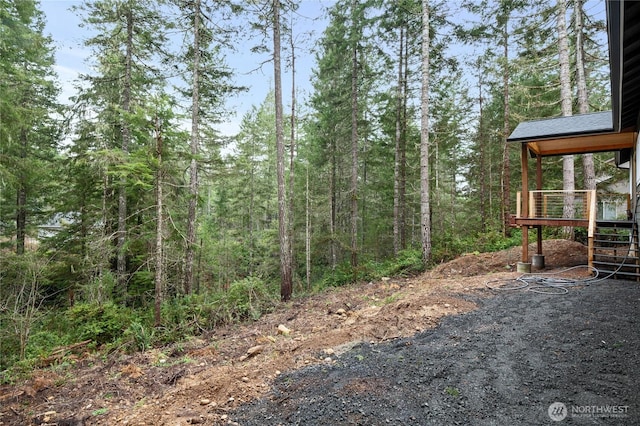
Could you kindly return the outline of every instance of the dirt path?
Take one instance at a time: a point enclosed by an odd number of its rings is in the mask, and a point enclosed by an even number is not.
[[[298,299],[251,323],[221,328],[196,339],[133,355],[113,354],[102,358],[85,353],[67,357],[60,365],[36,371],[30,381],[0,388],[0,425],[187,425],[250,424],[542,424],[550,419],[546,412],[550,402],[562,402],[571,410],[572,405],[609,404],[626,407],[625,418],[569,418],[564,421],[591,424],[640,424],[638,399],[636,395],[638,342],[637,309],[640,304],[637,284],[612,282],[573,289],[564,297],[521,292],[496,293],[486,288],[487,281],[518,277],[513,269],[520,256],[519,247],[501,252],[465,255],[418,277],[364,283]],[[586,263],[586,249],[578,243],[545,240],[544,252],[549,269]]]

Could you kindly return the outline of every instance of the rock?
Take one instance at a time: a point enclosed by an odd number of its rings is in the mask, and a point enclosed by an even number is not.
[[[279,334],[281,334],[287,336],[291,333],[291,330],[284,325],[282,324],[280,324],[277,329]]]
[[[338,308],[340,309],[336,310],[336,314],[339,315],[344,315],[346,314],[346,310],[342,308]]]
[[[262,345],[257,345],[252,347],[247,350],[247,357],[252,357],[263,352],[264,348],[264,346]]]
[[[245,383],[247,383],[251,380],[247,377],[245,376],[241,378],[241,381]]]
[[[334,349],[330,348],[326,348],[328,349],[324,349],[324,353],[328,355],[333,355],[335,353]]]
[[[211,403],[211,400],[204,398],[199,401],[200,405],[207,405]]]

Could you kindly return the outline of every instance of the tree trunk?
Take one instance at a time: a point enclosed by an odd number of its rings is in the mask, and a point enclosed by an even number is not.
[[[484,141],[483,116],[483,76],[482,71],[479,74],[478,86],[479,94],[479,108],[478,137],[479,159],[479,169],[480,193],[479,199],[480,221],[481,232],[484,233],[487,231],[486,225],[487,219],[486,201],[487,187],[487,174],[485,170],[486,158],[486,149]]]
[[[352,159],[351,172],[351,266],[355,269],[358,263],[357,256],[357,252],[358,246],[357,242],[358,214],[358,118],[358,55],[357,42],[354,41],[352,53],[351,100],[352,105],[351,126],[351,155]],[[355,0],[352,6],[352,14],[355,15]],[[356,23],[353,23],[354,28]]]
[[[337,207],[336,184],[337,176],[336,141],[332,137],[330,150],[331,164],[329,188],[329,199],[330,209],[329,213],[330,227],[330,239],[329,250],[331,270],[335,270],[337,266],[337,246],[336,237],[337,222],[336,224],[337,216]]]
[[[117,276],[118,292],[122,297],[126,297],[127,291],[126,260],[126,252],[125,248],[126,240],[127,226],[126,222],[127,218],[127,180],[125,176],[120,179],[118,198],[118,220],[117,243],[116,276]],[[125,114],[129,114],[131,110],[132,63],[133,41],[133,18],[131,10],[128,10],[126,14],[126,28],[127,34],[125,50],[125,72],[123,84],[122,99],[122,109]],[[122,131],[122,151],[126,159],[128,155],[131,138],[131,133],[128,116],[121,119]]]
[[[293,264],[294,226],[294,171],[295,163],[296,141],[296,96],[295,73],[295,46],[293,34],[293,30],[291,30],[290,44],[291,50],[291,92],[290,145],[289,178],[289,191],[288,216],[288,231],[289,237],[288,242],[290,251],[289,258]],[[291,267],[293,271],[293,265]]]
[[[26,221],[27,213],[26,204],[27,200],[26,179],[26,173],[27,143],[27,131],[23,128],[20,132],[20,152],[19,157],[21,162],[19,166],[16,205],[16,254],[23,255],[25,251],[26,229]]]
[[[507,238],[511,233],[509,213],[510,215],[510,163],[509,146],[506,140],[510,133],[510,126],[509,83],[510,79],[509,64],[509,56],[508,43],[509,39],[508,26],[508,18],[504,21],[503,38],[504,59],[503,70],[503,104],[504,108],[503,139],[502,178],[502,221],[503,235]]]
[[[394,256],[401,250],[401,236],[403,223],[403,219],[401,200],[401,159],[402,119],[402,103],[404,86],[402,83],[403,75],[403,58],[404,28],[400,27],[400,32],[398,70],[397,93],[395,141],[394,183],[394,210],[393,233],[393,238]]]
[[[579,114],[585,114],[589,112],[588,89],[587,91],[584,44],[583,11],[583,0],[575,0],[574,5],[576,44],[576,77],[578,108]],[[595,167],[593,153],[583,154],[584,190],[596,190],[595,171]]]
[[[583,14],[583,0],[574,0],[575,29],[576,37],[576,75],[577,97],[579,113],[584,114],[589,112],[588,90],[587,88],[585,62],[584,41]]]
[[[273,0],[273,36],[275,111],[276,143],[277,164],[278,208],[279,235],[280,245],[281,283],[281,300],[286,301],[290,300],[292,292],[292,272],[291,251],[289,247],[289,242],[287,228],[287,211],[285,181],[284,153],[283,115],[281,73],[281,46],[280,23],[280,5],[279,0]]]
[[[200,76],[200,33],[199,29],[200,25],[201,4],[200,0],[195,0],[193,7],[194,18],[193,49],[194,49],[193,56],[192,108],[191,115],[191,137],[190,148],[191,154],[190,169],[189,198],[185,258],[183,285],[183,290],[185,294],[190,294],[192,290],[194,278],[194,256],[196,241],[196,225],[198,190],[199,186],[197,157],[199,150],[199,98]]]
[[[156,180],[156,236],[155,259],[155,279],[154,322],[156,327],[161,325],[161,317],[162,291],[164,274],[163,261],[163,232],[163,189],[162,148],[162,140],[161,125],[159,117],[156,117],[156,159],[157,163]]]
[[[558,12],[557,21],[558,41],[560,72],[560,82],[561,102],[562,116],[572,116],[572,99],[570,73],[569,47],[566,23],[566,0],[558,0]],[[566,154],[563,158],[563,189],[565,192],[563,214],[563,218],[573,218],[575,209],[574,204],[575,179],[574,164],[574,157]],[[573,238],[573,227],[565,227],[564,231],[567,238]]]
[[[306,264],[306,286],[307,290],[311,290],[311,233],[310,210],[310,204],[309,181],[309,167],[307,164],[306,173],[306,210],[305,233],[305,242]]]
[[[401,207],[400,212],[400,247],[402,250],[407,248],[407,219],[408,211],[406,199],[407,185],[407,155],[408,101],[410,89],[409,86],[409,69],[408,65],[410,55],[408,37],[405,36],[404,49],[404,64],[403,89],[401,117],[400,160],[400,198],[399,202]],[[409,30],[405,27],[405,32]]]
[[[422,259],[425,265],[430,261],[432,245],[431,242],[430,192],[429,181],[430,177],[429,164],[429,104],[430,52],[430,27],[429,4],[429,0],[422,0],[422,22],[421,71],[422,78],[421,83],[421,130],[420,153],[420,203]]]

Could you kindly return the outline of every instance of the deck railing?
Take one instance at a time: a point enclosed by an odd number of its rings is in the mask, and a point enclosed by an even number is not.
[[[595,218],[597,214],[596,191],[588,190],[565,191],[563,190],[534,190],[529,192],[527,218],[589,220],[592,216]],[[521,193],[517,193],[517,208],[516,217],[523,217],[521,208],[522,204]]]
[[[593,216],[598,220],[627,220],[631,207],[629,194],[621,193],[600,193],[596,195],[594,191],[533,190],[529,192],[529,200],[528,218],[589,220]],[[517,192],[516,218],[523,218],[521,193]]]
[[[596,220],[614,221],[627,220],[631,209],[630,194],[604,193],[596,195],[596,191],[590,190],[567,191],[561,190],[533,190],[528,193],[527,214],[523,214],[522,208],[523,204],[522,194],[518,191],[516,209],[515,224],[530,226],[583,226],[587,228],[588,242],[588,255],[589,265],[592,266],[594,255],[594,239],[596,228]]]

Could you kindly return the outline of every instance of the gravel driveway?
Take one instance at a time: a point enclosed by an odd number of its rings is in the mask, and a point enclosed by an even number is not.
[[[640,284],[627,281],[606,280],[586,286],[571,287],[565,295],[539,294],[524,290],[498,292],[493,297],[472,298],[480,307],[469,313],[446,317],[438,328],[384,344],[359,344],[330,363],[314,366],[279,376],[271,391],[264,399],[239,407],[228,419],[242,425],[481,425],[605,424],[640,425]]]

